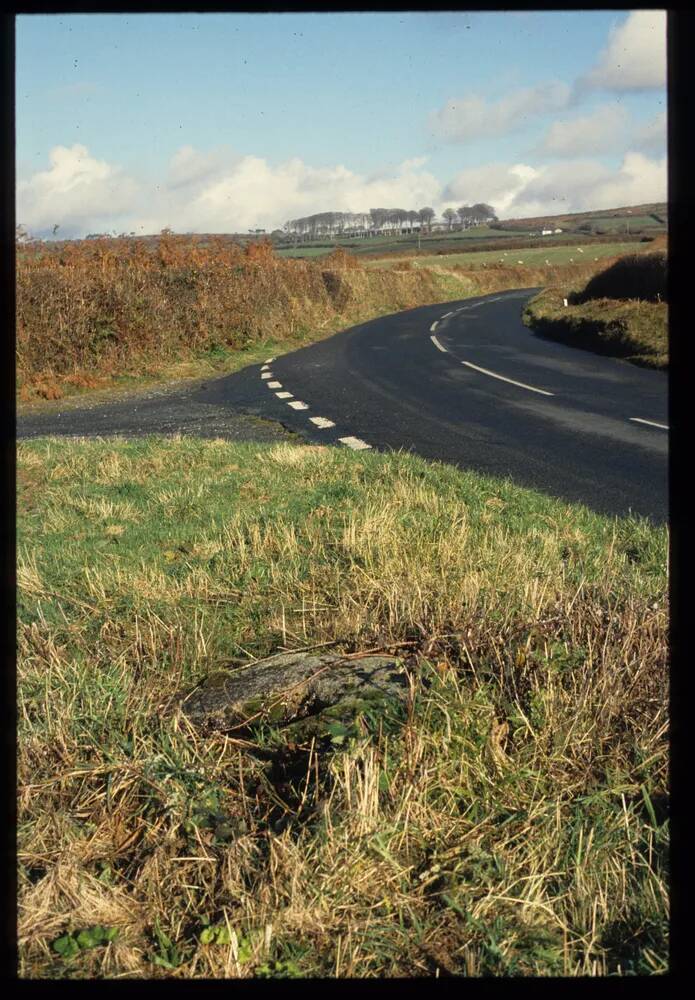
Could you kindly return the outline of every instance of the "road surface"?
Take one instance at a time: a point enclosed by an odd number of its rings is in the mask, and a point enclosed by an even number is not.
[[[177,431],[225,436],[225,415],[244,413],[275,421],[313,441],[360,449],[401,449],[495,476],[512,477],[516,482],[607,514],[639,514],[661,523],[668,518],[668,418],[667,375],[569,346],[535,335],[520,321],[523,304],[537,289],[525,289],[410,310],[358,325],[319,343],[198,386],[157,397],[94,408],[18,418],[19,437],[47,434],[135,434]]]

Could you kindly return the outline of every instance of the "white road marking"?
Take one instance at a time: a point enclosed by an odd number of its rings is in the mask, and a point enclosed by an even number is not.
[[[436,330],[438,323],[438,321],[436,321],[431,325],[430,330],[431,334],[432,333]]]
[[[325,428],[334,427],[335,423],[327,418],[321,417],[310,417],[309,420],[313,423],[320,428]]]
[[[444,353],[448,353],[446,348],[443,347],[436,337],[436,336],[432,335],[430,338],[438,349]]]
[[[292,400],[292,401],[286,404],[294,409],[300,410],[309,409],[308,404],[301,401],[296,400]]]
[[[267,358],[265,363],[268,364],[272,363],[275,359],[276,358],[272,357],[268,359]]]
[[[549,396],[554,396],[555,394],[551,392],[533,387],[515,380],[506,377],[498,374],[469,362],[464,361],[462,364],[495,378],[518,386],[537,393]]]
[[[272,373],[270,372],[262,372],[261,375],[261,379],[269,379],[273,377]]]
[[[269,388],[274,389],[281,389],[283,384],[278,381],[269,381],[266,383]]]
[[[354,450],[358,450],[371,449],[370,445],[360,439],[353,436],[339,438],[340,442],[345,444]]]
[[[270,364],[266,363],[265,364],[261,366],[261,371],[264,371],[269,369],[269,365]]]
[[[443,315],[441,318],[444,319],[448,318],[453,315],[453,312],[451,311]]]
[[[627,418],[630,420],[636,422],[642,423],[647,425],[652,426],[665,430],[669,430],[668,425],[664,425],[659,423],[641,418]]]
[[[286,391],[282,391],[284,392],[277,392],[275,393],[278,398],[282,399],[286,399],[293,398],[293,394],[290,393]]]

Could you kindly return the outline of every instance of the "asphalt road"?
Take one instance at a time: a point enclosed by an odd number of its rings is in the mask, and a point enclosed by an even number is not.
[[[668,420],[666,375],[539,337],[521,323],[522,304],[537,289],[525,289],[410,310],[353,327],[319,343],[194,388],[144,400],[100,407],[18,419],[18,437],[42,434],[123,434],[172,432],[225,435],[225,416],[243,413],[275,421],[313,441],[355,448],[402,449],[492,475],[513,478],[516,482],[604,513],[623,515],[632,512],[662,523],[668,518]]]

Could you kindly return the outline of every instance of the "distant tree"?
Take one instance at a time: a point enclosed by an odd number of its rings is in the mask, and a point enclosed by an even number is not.
[[[16,227],[16,243],[21,244],[25,244],[31,241],[31,237],[28,231],[24,225],[18,224]]]
[[[457,208],[457,215],[458,215],[462,225],[465,227],[470,224],[471,216],[471,209],[469,205],[465,205]]]
[[[487,220],[496,220],[497,218],[494,208],[488,204],[482,203],[477,203],[472,208],[475,217],[484,221]]]
[[[455,219],[457,214],[456,211],[451,208],[448,208],[443,211],[442,216],[448,223],[449,230],[451,230],[453,222]]]
[[[418,211],[418,216],[423,227],[430,227],[435,215],[434,210],[430,207],[424,207]]]

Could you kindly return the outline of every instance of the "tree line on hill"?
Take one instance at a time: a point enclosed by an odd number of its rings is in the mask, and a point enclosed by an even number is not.
[[[342,212],[324,212],[286,221],[282,228],[285,235],[307,239],[325,236],[358,235],[370,235],[378,233],[420,230],[430,230],[435,223],[436,213],[431,207],[427,206],[418,210],[406,210],[399,208],[374,208],[362,213]],[[497,220],[494,209],[490,205],[479,203],[472,206],[464,205],[457,209],[447,208],[442,213],[442,218],[450,231],[459,220],[456,228],[465,228]]]

